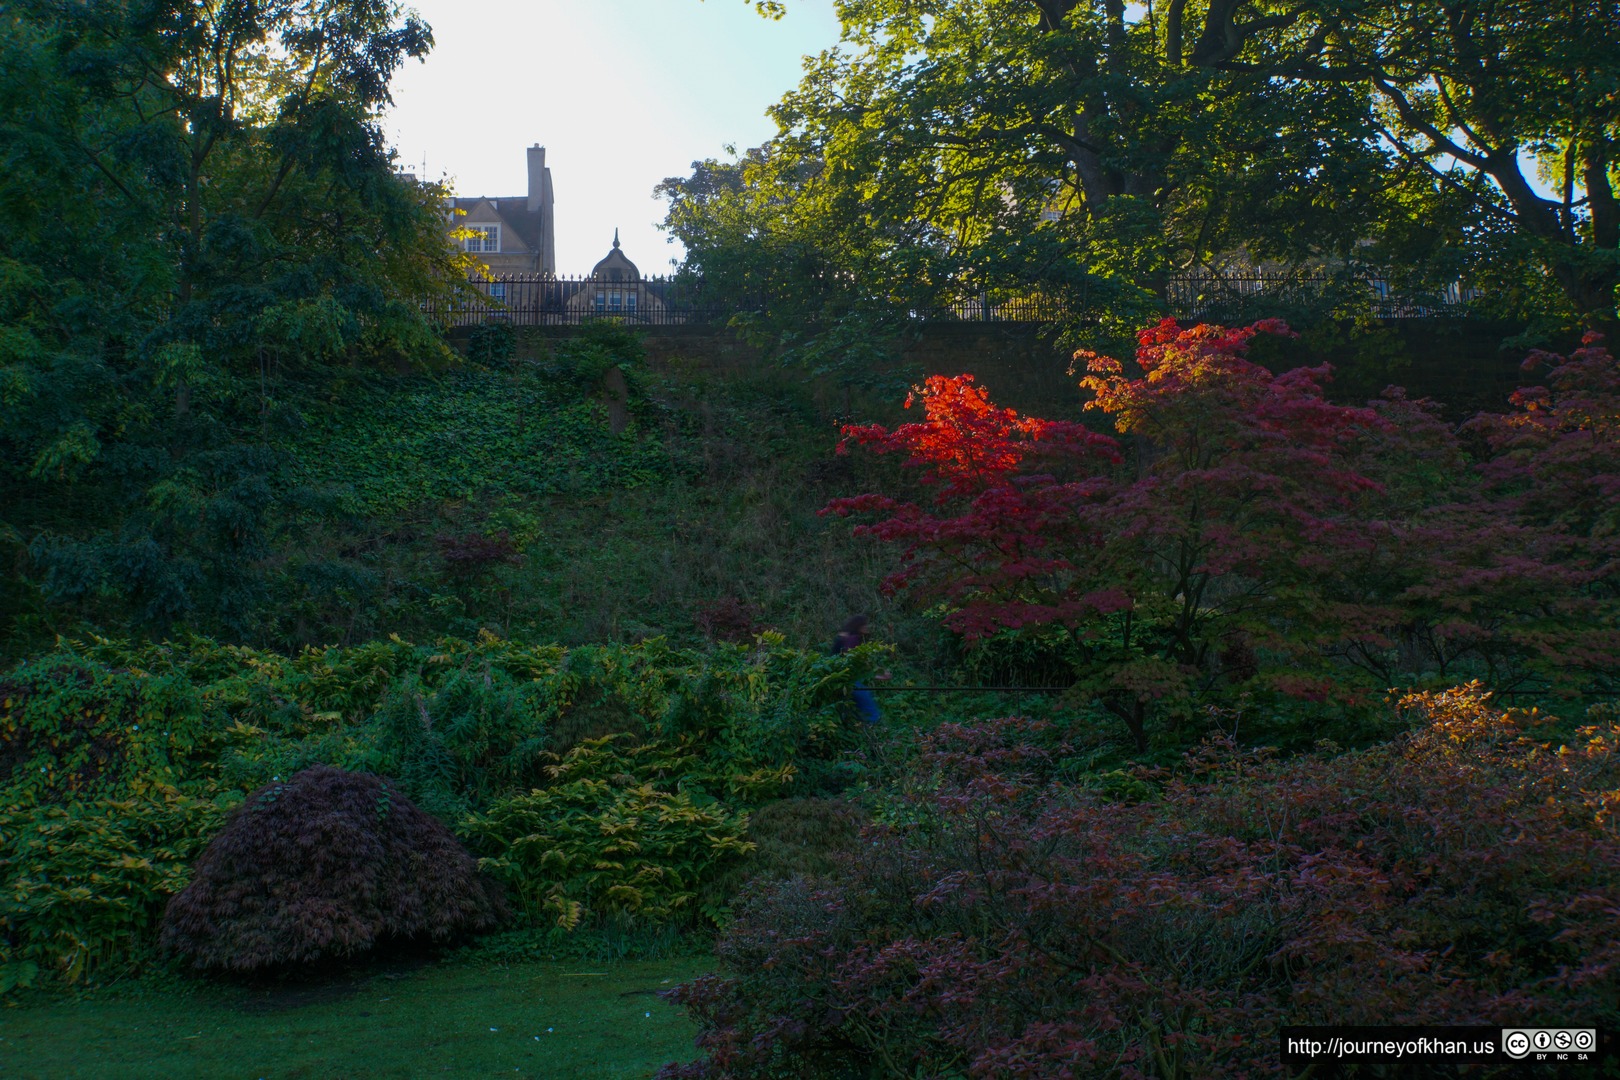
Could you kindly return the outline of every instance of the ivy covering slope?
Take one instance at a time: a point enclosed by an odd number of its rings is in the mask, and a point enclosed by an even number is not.
[[[346,392],[341,404],[310,410],[307,425],[285,444],[291,460],[284,479],[288,487],[341,492],[340,506],[352,513],[381,517],[456,499],[499,500],[506,496],[582,495],[634,488],[670,478],[676,464],[663,440],[646,438],[645,427],[634,425],[615,435],[603,421],[601,404],[581,394],[563,374],[543,369],[513,374],[472,367],[439,377]]]

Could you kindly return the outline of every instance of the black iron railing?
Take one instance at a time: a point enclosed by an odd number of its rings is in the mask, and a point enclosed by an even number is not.
[[[1456,283],[1429,290],[1399,288],[1386,277],[1370,274],[1347,274],[1328,271],[1276,271],[1250,270],[1232,273],[1205,271],[1170,276],[1165,286],[1165,301],[1171,313],[1181,318],[1194,318],[1225,311],[1253,312],[1260,305],[1296,307],[1319,304],[1328,299],[1363,307],[1378,318],[1417,318],[1466,314],[1483,297],[1479,290]]]
[[[469,282],[469,292],[453,305],[430,312],[452,327],[501,322],[524,326],[571,325],[605,317],[648,326],[722,324],[755,305],[720,299],[705,291],[701,280],[690,277],[564,276],[525,274],[506,274]],[[1477,291],[1457,284],[1431,291],[1398,290],[1385,277],[1317,271],[1250,270],[1236,273],[1199,272],[1173,275],[1163,282],[1164,305],[1175,318],[1249,318],[1328,301],[1360,307],[1379,318],[1416,318],[1466,314],[1480,298]],[[902,322],[1056,322],[1095,317],[1091,298],[1083,291],[1072,296],[1011,295],[999,290],[927,306],[899,307],[892,314]]]
[[[575,325],[596,319],[611,318],[644,325],[702,324],[713,321],[724,322],[735,312],[735,305],[722,306],[707,302],[700,283],[675,277],[583,276],[566,277],[530,274],[504,274],[470,281],[468,294],[449,307],[429,312],[451,326],[479,325],[488,322],[505,322],[522,326]]]

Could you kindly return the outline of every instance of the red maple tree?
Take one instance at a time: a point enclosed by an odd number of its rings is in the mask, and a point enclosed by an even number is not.
[[[1133,367],[1094,352],[1076,354],[1076,371],[1092,398],[1084,407],[1111,417],[1117,439],[1072,422],[1042,420],[996,406],[970,375],[930,378],[907,402],[923,404],[924,420],[895,428],[848,426],[843,444],[903,455],[932,497],[871,494],[832,500],[822,513],[873,516],[856,531],[901,546],[900,566],[882,584],[946,604],[948,625],[970,640],[1037,628],[1066,630],[1080,688],[1122,718],[1141,747],[1150,712],[1187,716],[1198,697],[1238,684],[1316,700],[1353,694],[1358,671],[1367,689],[1478,676],[1494,686],[1566,690],[1605,684],[1620,668],[1620,589],[1620,370],[1594,334],[1568,358],[1537,352],[1528,363],[1551,365],[1548,384],[1514,394],[1512,412],[1478,417],[1457,432],[1429,401],[1413,401],[1396,388],[1364,408],[1326,399],[1327,364],[1274,374],[1245,356],[1256,334],[1290,332],[1275,319],[1236,329],[1165,321],[1140,333]],[[1473,438],[1478,462],[1471,464],[1463,438]]]
[[[822,513],[889,515],[856,531],[904,546],[900,569],[886,577],[882,588],[887,594],[927,583],[954,606],[949,625],[971,636],[1033,624],[1071,622],[1089,614],[1118,610],[1127,600],[1114,589],[1088,590],[1086,567],[1076,556],[1094,542],[1083,506],[1107,496],[1112,482],[1105,470],[1120,461],[1118,443],[1077,423],[1039,420],[994,405],[970,374],[954,377],[932,376],[907,399],[906,408],[921,402],[926,419],[889,430],[880,425],[844,427],[843,453],[852,442],[882,453],[902,453],[923,484],[933,489],[932,508],[878,493],[832,500]],[[1077,479],[1059,479],[1053,468],[1081,472]]]
[[[1187,701],[1191,693],[1256,646],[1293,656],[1295,669],[1270,675],[1277,687],[1304,695],[1321,691],[1322,680],[1300,672],[1297,661],[1336,629],[1321,619],[1320,571],[1347,551],[1372,546],[1374,526],[1359,509],[1380,482],[1358,469],[1368,437],[1393,429],[1374,409],[1332,405],[1321,391],[1330,371],[1325,365],[1274,375],[1244,355],[1255,334],[1290,332],[1276,320],[1236,329],[1201,324],[1185,330],[1169,319],[1141,334],[1134,375],[1112,358],[1081,352],[1089,409],[1109,414],[1124,443],[1077,424],[1024,417],[993,405],[971,376],[933,377],[912,395],[925,405],[925,420],[890,430],[878,425],[845,428],[846,441],[906,457],[936,491],[931,508],[877,493],[831,501],[824,513],[879,515],[857,531],[902,546],[901,567],[884,582],[886,590],[917,589],[948,603],[948,625],[971,638],[1032,626],[1062,626],[1072,635],[1081,676],[1144,746],[1145,722],[1154,702]]]

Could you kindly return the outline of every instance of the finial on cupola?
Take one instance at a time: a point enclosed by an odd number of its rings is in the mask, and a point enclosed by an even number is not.
[[[612,246],[616,249],[621,247],[619,236],[619,231],[616,226]]]

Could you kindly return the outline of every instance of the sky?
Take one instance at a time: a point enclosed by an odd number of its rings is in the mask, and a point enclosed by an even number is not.
[[[800,80],[801,58],[836,45],[839,33],[832,0],[788,0],[786,16],[777,22],[762,18],[746,0],[406,0],[433,28],[435,45],[425,62],[409,61],[393,78],[394,106],[383,117],[383,128],[403,167],[428,179],[448,178],[458,196],[509,196],[527,193],[525,148],[537,142],[546,147],[555,195],[557,272],[586,273],[609,249],[617,227],[626,253],[644,273],[666,272],[685,252],[657,228],[666,208],[652,190],[665,177],[689,175],[692,162],[761,144],[777,130],[764,111]]]

